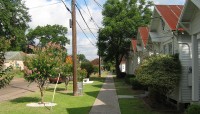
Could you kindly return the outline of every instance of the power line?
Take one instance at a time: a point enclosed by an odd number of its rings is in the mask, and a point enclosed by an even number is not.
[[[81,9],[81,7],[78,3],[77,1],[77,7],[78,5],[81,10],[82,8],[82,11],[83,11],[89,16],[91,21],[93,21],[94,25],[99,29],[100,28],[96,22],[94,20],[90,12],[88,6],[87,8],[89,12],[89,15],[82,7]],[[85,1],[86,7],[87,5]]]
[[[102,10],[103,8],[104,7],[95,0],[94,1]]]
[[[94,20],[91,14],[87,4],[85,0],[84,1],[88,11],[91,18],[91,19],[97,27],[98,28],[100,28]]]
[[[76,22],[86,37],[90,42],[92,45],[96,47],[89,38],[84,31],[78,22],[77,20]],[[70,9],[68,8],[63,0],[61,0],[63,3],[66,9],[71,13],[72,13]]]
[[[60,3],[62,2],[58,2],[54,3],[45,5],[38,6],[30,8],[29,9],[29,10],[37,8],[46,7],[51,5],[55,5]]]
[[[96,38],[96,37],[92,31],[91,30],[83,16],[80,10],[76,4],[76,6],[80,14],[86,25],[94,37]]]
[[[76,21],[78,25],[79,26],[86,37],[90,42],[92,45],[96,47],[89,38],[84,31],[78,22]]]

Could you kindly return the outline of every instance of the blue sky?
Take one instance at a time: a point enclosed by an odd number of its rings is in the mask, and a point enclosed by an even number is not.
[[[53,25],[54,24],[59,24],[64,26],[68,28],[68,32],[67,36],[71,41],[71,30],[69,27],[69,19],[71,18],[71,14],[67,11],[62,3],[57,3],[61,1],[59,0],[24,0],[26,3],[26,7],[30,8],[29,13],[32,17],[32,22],[29,23],[30,27],[34,28],[39,25],[42,26],[49,24]],[[77,24],[77,53],[85,55],[87,59],[91,60],[97,58],[97,48],[91,44],[91,41],[94,45],[95,44],[97,40],[91,33],[87,28],[78,11],[77,9],[77,20],[80,24],[89,38],[91,40],[90,41],[87,39]],[[96,4],[95,1],[102,5],[104,4],[106,0],[86,0],[89,9],[93,19],[94,19],[98,26],[102,27],[101,23],[103,16],[102,18],[101,11],[102,11],[101,7]],[[90,17],[86,6],[84,0],[76,0],[81,7],[81,11],[85,19],[95,36],[98,36],[97,32],[98,28],[95,25],[90,19]],[[153,0],[155,4],[164,4],[173,5],[178,4],[183,5],[185,1],[186,0]],[[67,6],[71,9],[71,0],[65,0]],[[71,54],[71,44],[67,44],[66,47],[68,49],[68,53]],[[37,6],[42,6],[40,7]]]

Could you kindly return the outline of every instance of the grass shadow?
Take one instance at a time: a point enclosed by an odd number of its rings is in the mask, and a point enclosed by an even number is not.
[[[99,91],[94,91],[90,92],[85,92],[85,94],[86,94],[95,98],[96,98],[99,93]]]
[[[65,91],[67,89],[63,88],[56,88],[56,91]],[[47,88],[46,91],[53,92],[54,90],[54,88]]]
[[[68,113],[69,114],[89,114],[91,107],[78,107],[76,108],[66,108],[66,110]]]
[[[105,81],[105,77],[90,77],[90,81],[95,81],[104,82]]]
[[[102,88],[103,85],[101,84],[97,84],[99,85],[91,85],[94,87],[98,88]]]
[[[38,102],[42,99],[35,97],[19,97],[21,98],[17,98],[10,101],[10,102],[15,103],[20,103],[33,102]]]

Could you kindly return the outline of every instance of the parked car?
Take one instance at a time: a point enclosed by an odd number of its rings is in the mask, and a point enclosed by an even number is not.
[[[65,81],[61,78],[59,78],[59,81],[58,78],[58,77],[53,78],[52,76],[50,79],[49,77],[49,82],[52,83],[56,83],[57,81],[58,80],[58,83],[61,83]]]
[[[66,81],[66,80],[71,81],[73,81],[73,77],[71,76],[67,76],[69,77],[64,78],[61,76],[58,81],[58,83],[62,83]],[[53,78],[52,76],[50,79],[49,77],[49,82],[52,83],[56,83],[58,78],[58,77]]]

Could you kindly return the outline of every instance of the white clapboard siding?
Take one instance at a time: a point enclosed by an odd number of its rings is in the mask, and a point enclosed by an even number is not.
[[[192,53],[191,49],[192,47],[190,41],[186,40],[182,39],[182,42],[188,42],[189,44],[189,48],[188,45],[184,44],[179,44],[179,58],[181,62],[182,68],[182,74],[180,82],[180,90],[179,88],[180,93],[179,98],[180,96],[179,101],[183,103],[188,103],[192,101],[192,88],[190,84],[189,85],[189,80],[191,80],[192,75],[193,74],[189,73],[189,67],[193,66],[192,65],[192,61],[191,63],[192,57],[191,58]],[[199,46],[198,48],[198,52],[196,52],[200,54],[200,42],[198,42]],[[199,72],[200,70],[200,65],[199,67]],[[200,56],[198,57],[200,58]],[[200,61],[200,59],[198,60]]]

